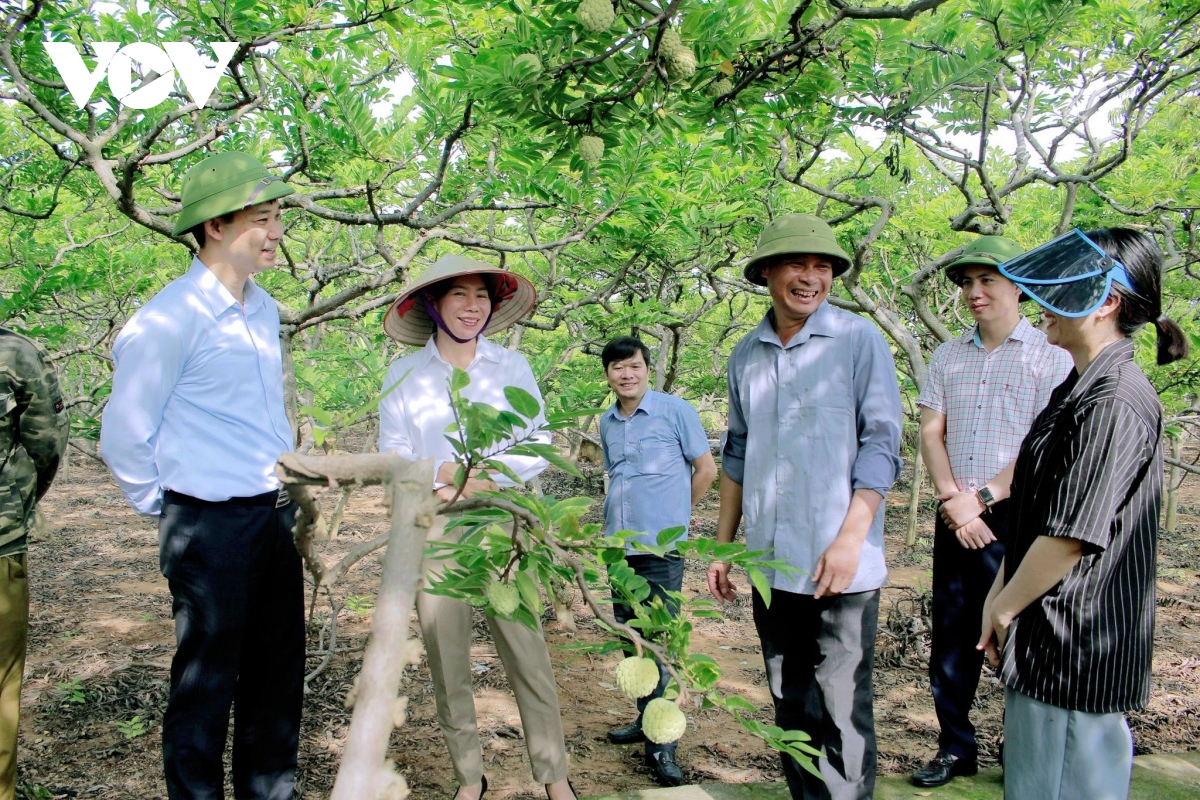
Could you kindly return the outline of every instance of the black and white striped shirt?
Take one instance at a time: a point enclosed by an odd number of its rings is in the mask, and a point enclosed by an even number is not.
[[[1002,658],[1000,677],[1008,687],[1048,704],[1089,713],[1121,712],[1143,707],[1149,700],[1155,604],[1155,559],[1162,484],[1161,407],[1156,392],[1133,360],[1133,343],[1127,337],[1107,347],[1080,375],[1073,370],[1035,421],[1019,453],[1014,477],[1004,578],[1009,582],[1038,536],[1070,537],[1084,542],[1084,556],[1057,586],[1016,616]]]

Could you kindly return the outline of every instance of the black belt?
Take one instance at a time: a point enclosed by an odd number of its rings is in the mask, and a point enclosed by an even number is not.
[[[169,489],[164,491],[164,502],[181,505],[207,507],[216,507],[232,505],[239,506],[269,507],[280,508],[286,507],[291,501],[286,489],[282,487],[277,490],[249,497],[235,497],[220,501],[211,501],[198,498]]]

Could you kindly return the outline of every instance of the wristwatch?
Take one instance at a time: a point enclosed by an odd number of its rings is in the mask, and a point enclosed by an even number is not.
[[[997,501],[992,492],[986,485],[977,491],[975,495],[978,500],[983,504],[985,508],[989,508],[994,505]]]

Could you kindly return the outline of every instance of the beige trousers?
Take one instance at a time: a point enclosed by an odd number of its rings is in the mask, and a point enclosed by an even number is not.
[[[14,800],[16,779],[16,755],[19,721],[21,686],[26,653],[29,610],[29,596],[26,570],[27,558],[25,552],[0,559],[0,800]]]
[[[483,775],[483,757],[477,727],[473,693],[470,653],[472,630],[472,608],[461,600],[420,592],[417,599],[417,609],[434,687],[438,719],[459,785],[468,786],[479,784]],[[555,679],[542,631],[487,615],[488,625],[518,706],[534,779],[539,783],[548,784],[567,778],[568,768]],[[439,515],[430,531],[429,541],[454,538],[460,531],[445,533],[446,518]],[[446,560],[435,560],[427,565],[427,579],[441,573]]]

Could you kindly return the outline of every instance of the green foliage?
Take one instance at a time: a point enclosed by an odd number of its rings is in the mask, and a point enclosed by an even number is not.
[[[129,720],[125,721],[118,721],[113,723],[117,729],[124,737],[127,740],[135,739],[145,734],[148,730],[148,724],[136,715]]]
[[[62,702],[70,704],[85,704],[88,700],[88,696],[86,691],[83,686],[80,678],[77,676],[68,681],[56,683]]]
[[[934,347],[972,324],[953,286],[939,276],[947,254],[981,233],[1003,233],[1030,247],[1071,226],[1135,225],[1153,234],[1165,253],[1164,302],[1200,353],[1200,181],[1193,158],[1199,133],[1200,4],[1194,0],[1075,2],[1049,0],[949,0],[908,20],[876,2],[868,15],[825,2],[692,0],[666,6],[620,0],[603,31],[580,25],[578,0],[350,0],[343,2],[243,0],[97,4],[69,0],[0,10],[0,50],[18,70],[0,74],[0,321],[46,343],[60,372],[76,440],[95,440],[109,389],[112,338],[137,307],[187,268],[193,245],[169,237],[183,172],[213,150],[242,149],[272,163],[298,192],[286,200],[279,268],[256,277],[280,304],[289,403],[304,446],[347,449],[349,435],[374,425],[386,368],[407,350],[382,334],[382,316],[402,286],[443,254],[468,251],[532,279],[539,303],[522,327],[498,338],[527,354],[547,403],[545,424],[527,396],[509,395],[510,413],[476,405],[455,395],[456,429],[446,432],[462,462],[458,483],[478,468],[508,476],[501,452],[539,456],[573,470],[552,446],[528,437],[533,427],[589,429],[609,396],[597,354],[614,335],[637,334],[652,348],[653,386],[693,400],[712,429],[725,427],[725,368],[729,351],[763,316],[769,299],[740,272],[764,222],[786,211],[814,212],[829,220],[857,264],[834,288],[833,301],[877,321],[894,344],[899,379],[910,408]],[[121,111],[105,80],[85,109],[75,109],[44,49],[47,39],[74,43],[238,40],[243,45],[204,109],[191,108],[181,90],[150,111]],[[691,618],[720,614],[711,603],[692,600],[677,622],[620,568],[625,542],[580,521],[588,500],[548,501],[504,488],[493,499],[524,514],[580,560],[584,577],[602,593],[607,585],[639,607],[631,627],[667,648],[694,690],[717,686],[715,665],[686,651]],[[530,623],[541,608],[538,589],[575,575],[530,525],[509,536],[510,512],[474,508],[458,520],[462,540],[441,550],[449,566],[439,591],[479,602],[490,582],[508,575],[521,596],[515,617]],[[1198,358],[1156,368],[1152,330],[1136,336],[1138,360],[1159,391],[1172,426],[1192,426],[1200,379]],[[687,558],[738,562],[767,597],[769,564],[759,555],[697,539],[679,545]],[[753,730],[777,747],[803,752],[802,743],[760,725]],[[669,62],[682,47],[694,56],[694,74]],[[751,711],[712,690],[712,701],[740,714]]]

